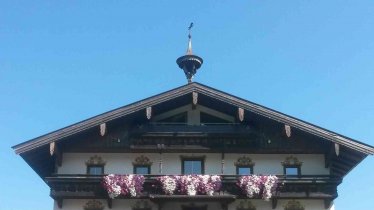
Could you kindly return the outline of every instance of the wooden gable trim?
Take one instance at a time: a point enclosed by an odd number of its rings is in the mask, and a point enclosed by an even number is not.
[[[101,124],[127,115],[169,100],[194,92],[208,96],[221,101],[244,109],[254,113],[288,125],[292,127],[339,144],[368,155],[374,155],[374,147],[357,141],[322,128],[263,106],[254,103],[234,96],[212,88],[198,83],[190,83],[180,87],[154,96],[128,105],[85,120],[72,125],[22,143],[12,147],[18,155],[19,154],[31,150],[54,141],[73,135]]]
[[[237,97],[220,91],[200,84],[197,84],[201,93],[205,95],[219,100],[235,106],[242,107],[246,110],[248,110],[259,115],[272,119],[281,123],[286,124],[292,127],[317,136],[326,139],[335,143],[338,143],[347,147],[358,151],[367,154],[374,155],[374,147],[336,133],[304,121],[271,109],[249,101]]]
[[[96,116],[88,119],[52,132],[36,138],[30,140],[12,147],[17,154],[23,153],[49,143],[53,141],[56,141],[78,133],[85,130],[89,129],[101,124],[127,115],[135,112],[140,111],[145,108],[151,106],[185,95],[194,90],[194,83],[191,83],[180,87],[145,99],[116,109]]]

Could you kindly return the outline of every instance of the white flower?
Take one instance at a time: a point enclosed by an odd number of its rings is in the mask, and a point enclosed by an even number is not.
[[[190,184],[188,185],[187,186],[187,194],[192,196],[196,195],[196,190],[194,185]]]
[[[132,186],[129,188],[130,194],[132,197],[136,197],[136,191],[134,186]]]
[[[112,185],[111,188],[111,192],[108,193],[110,198],[112,198],[112,199],[120,195],[121,193],[121,187],[117,185]]]

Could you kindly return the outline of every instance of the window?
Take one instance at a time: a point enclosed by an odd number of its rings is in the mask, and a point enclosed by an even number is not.
[[[137,157],[133,163],[134,170],[133,171],[134,174],[151,174],[151,167],[152,163],[149,158],[143,155],[142,155],[138,157]]]
[[[289,176],[292,175],[299,175],[299,167],[287,166],[285,166],[284,171],[285,169],[284,174]]]
[[[237,167],[237,175],[249,175],[253,174],[253,172],[252,167],[238,166]]]
[[[204,174],[204,157],[197,158],[193,157],[194,158],[188,157],[182,157],[182,174]]]
[[[236,174],[239,175],[249,175],[253,174],[253,166],[255,165],[249,157],[244,156],[239,158],[238,159],[234,164],[236,167]]]
[[[134,166],[134,174],[150,174],[150,166],[143,166],[137,165],[139,166]]]
[[[301,162],[295,157],[293,157],[292,155],[288,157],[282,163],[283,167],[283,171],[284,175],[289,176],[300,176],[301,174],[301,168],[302,162]]]
[[[86,162],[87,169],[86,173],[92,175],[100,175],[104,174],[104,167],[105,163],[102,159],[102,158],[96,155],[94,155],[87,161]]]
[[[104,166],[102,165],[88,165],[87,168],[87,174],[94,175],[102,175],[104,172]]]

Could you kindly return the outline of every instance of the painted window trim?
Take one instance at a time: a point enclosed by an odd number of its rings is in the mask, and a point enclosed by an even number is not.
[[[254,173],[254,169],[253,165],[251,166],[239,165],[237,166],[236,167],[236,175],[239,175],[239,168],[250,168],[251,172],[249,175],[255,174]]]
[[[86,174],[91,175],[101,175],[105,174],[105,166],[102,164],[87,164],[86,170]],[[90,171],[89,168],[91,167],[101,167],[102,169],[102,174],[90,174],[89,171]]]
[[[139,167],[144,167],[148,169],[148,174],[151,174],[151,169],[150,165],[146,165],[134,164],[133,167],[133,174],[138,174],[136,172],[136,168]]]
[[[201,174],[205,174],[205,156],[181,156],[181,174],[185,175],[184,166],[184,161],[201,161],[202,167],[201,165],[202,169]]]

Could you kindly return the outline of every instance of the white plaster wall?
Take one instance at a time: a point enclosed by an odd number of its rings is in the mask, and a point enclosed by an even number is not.
[[[87,199],[67,199],[63,200],[63,205],[61,209],[58,207],[56,202],[54,202],[54,210],[83,210],[83,206],[90,200]],[[112,206],[111,210],[132,210],[132,206],[134,206],[136,202],[140,200],[141,199],[116,199],[112,200]],[[104,209],[104,210],[108,210],[111,208],[108,208],[106,200],[98,199],[97,200],[101,202],[105,208]],[[158,207],[152,202],[147,200],[148,204],[152,207],[152,210],[158,210]]]
[[[56,201],[54,204],[54,210],[77,210],[82,209],[88,200],[84,199],[64,199],[62,209],[58,208]],[[112,210],[131,210],[135,203],[139,199],[114,199],[112,203]],[[320,210],[325,209],[323,200],[315,200],[297,199],[305,208],[305,210]],[[257,210],[267,210],[272,209],[271,202],[267,202],[262,200],[256,199],[250,199],[251,203],[255,206]],[[162,210],[182,210],[180,205],[187,205],[193,202],[168,202],[163,206]],[[208,205],[208,210],[222,210],[221,205],[217,202],[194,202],[197,206],[202,205]],[[287,204],[288,200],[278,200],[277,207],[275,210],[283,210],[285,205]],[[235,210],[241,200],[238,200],[228,205],[228,210]],[[152,210],[158,210],[158,206],[151,201],[147,200],[148,204],[152,207]],[[103,209],[107,210],[109,209],[105,200],[98,200],[106,207]],[[333,210],[333,207],[329,209]]]
[[[322,200],[301,199],[300,199],[296,200],[299,201],[301,205],[305,207],[305,210],[325,210],[324,205],[324,201]],[[250,201],[256,208],[256,210],[268,210],[272,209],[272,204],[271,202],[258,199],[251,199]],[[286,205],[289,200],[278,200],[276,209],[274,210],[284,210],[284,206]],[[229,205],[229,210],[236,210],[236,208],[239,204],[241,200],[239,199]]]
[[[144,155],[149,158],[153,163],[151,167],[152,174],[159,174],[159,166],[160,154],[156,153],[82,153],[64,153],[63,157],[62,166],[58,168],[58,173],[63,174],[86,174],[86,161],[91,157],[95,155],[101,156],[106,163],[104,169],[107,174],[113,173],[118,174],[129,174],[133,173],[133,167],[132,163],[137,156]],[[224,174],[236,174],[236,169],[234,163],[240,157],[244,155],[250,157],[255,164],[254,169],[254,174],[283,174],[283,167],[281,163],[289,155],[285,154],[225,154],[225,159]],[[163,174],[181,174],[181,155],[193,157],[205,156],[205,174],[221,174],[221,153],[167,153],[162,154],[163,168]],[[319,154],[292,154],[296,157],[303,163],[301,169],[302,175],[329,175],[329,169],[324,167],[324,156]]]
[[[283,174],[283,167],[280,163],[285,160],[291,154],[225,154],[225,169],[224,174],[236,174],[236,169],[234,164],[238,158],[243,156],[250,157],[255,164],[254,167],[254,174]],[[325,168],[324,155],[320,154],[292,154],[293,156],[298,158],[299,161],[303,162],[301,168],[301,175],[329,175],[329,169]]]

